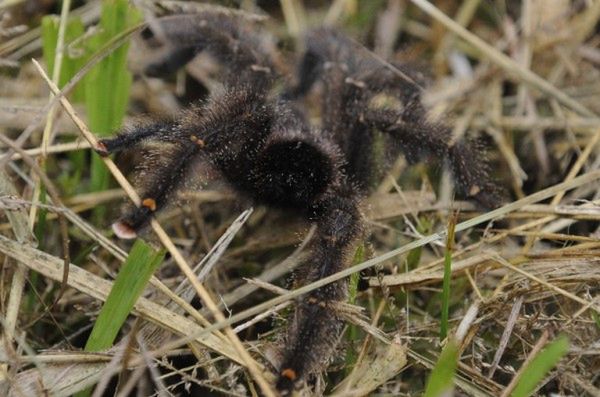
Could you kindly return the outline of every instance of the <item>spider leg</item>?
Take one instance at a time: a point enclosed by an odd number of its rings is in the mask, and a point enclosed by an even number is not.
[[[349,75],[345,64],[331,63],[325,66],[321,77],[324,84],[324,90],[322,104],[322,121],[324,131],[328,137],[340,147],[345,159],[343,169],[360,193],[367,193],[373,184],[378,162],[375,146],[377,142],[375,131],[363,122],[360,116],[368,102],[367,98],[368,92],[365,88],[364,82],[354,79]]]
[[[147,170],[147,182],[141,193],[141,206],[129,209],[122,218],[113,225],[113,229],[119,238],[130,239],[136,237],[137,231],[146,225],[155,212],[159,211],[166,203],[172,194],[179,186],[191,164],[194,156],[199,153],[200,147],[193,145],[186,145],[184,146],[177,146],[169,156],[169,160],[165,163],[154,169]]]
[[[414,147],[425,147],[436,154],[442,153],[454,166],[456,176],[468,178],[468,173],[457,168],[464,158],[470,155],[472,145],[457,144],[454,148],[444,149],[443,141],[430,139],[425,135],[423,144],[405,137],[400,140],[399,135],[410,135],[411,131],[401,134],[379,134],[377,130],[385,131],[388,125],[383,128],[374,128],[372,124],[385,124],[383,119],[369,121],[364,118],[378,119],[376,113],[368,114],[371,107],[388,106],[412,110],[414,123],[427,125],[425,111],[420,104],[420,95],[426,80],[423,68],[413,63],[386,62],[371,54],[367,49],[338,31],[322,28],[308,33],[306,40],[306,51],[297,69],[297,85],[288,90],[287,97],[294,98],[305,95],[318,79],[323,83],[322,102],[322,114],[323,130],[341,149],[346,161],[344,169],[350,180],[363,194],[368,192],[384,171],[400,153],[402,147],[410,152]],[[428,132],[448,131],[429,124]],[[478,195],[479,200],[489,202],[488,198]],[[465,180],[461,184],[473,184]],[[397,117],[390,122],[395,123]]]
[[[261,123],[267,123],[264,119],[267,112],[266,107],[262,106],[265,100],[264,93],[258,89],[251,89],[249,85],[239,84],[212,96],[209,100],[194,106],[178,115],[177,121],[161,121],[144,124],[122,131],[115,137],[100,140],[95,150],[99,154],[103,156],[135,147],[145,141],[154,141],[182,145],[190,144],[201,148],[207,145],[207,149],[214,151],[216,147],[226,145],[233,147],[232,143],[226,141],[238,136],[238,141],[235,146],[242,145],[245,138],[257,138],[260,134],[250,134],[253,128],[266,128]]]
[[[177,15],[161,18],[160,23],[165,35],[172,45],[176,47],[172,54],[150,65],[146,72],[150,75],[162,74],[162,72],[171,72],[189,61],[197,54],[203,51],[207,51],[212,55],[224,66],[226,82],[251,81],[256,84],[265,84],[275,71],[270,58],[275,48],[271,43],[267,42],[242,17],[236,17],[217,12],[205,12],[200,14],[190,15]]]
[[[495,208],[501,201],[501,191],[493,182],[489,176],[487,164],[482,157],[480,149],[475,142],[464,140],[454,142],[451,131],[448,127],[425,120],[424,110],[419,103],[408,104],[405,110],[401,112],[369,109],[364,114],[364,119],[367,124],[391,136],[398,144],[403,152],[411,159],[417,159],[428,153],[434,154],[436,158],[444,159],[449,165],[458,187],[463,194],[474,199],[485,208]]]
[[[335,303],[346,300],[347,290],[347,280],[341,280],[313,291],[302,298],[297,304],[293,320],[289,324],[286,347],[276,387],[284,394],[290,393],[296,382],[302,380],[325,364],[329,358],[343,328],[343,321],[336,310]],[[361,231],[362,224],[356,201],[350,196],[343,194],[339,196],[333,194],[322,202],[318,220],[316,221],[317,229],[312,245],[312,251],[309,259],[299,271],[298,276],[306,283],[321,279],[342,270],[348,262]]]
[[[103,156],[108,156],[109,154],[134,147],[146,140],[152,140],[171,143],[177,142],[181,140],[181,130],[178,123],[166,121],[153,122],[155,123],[143,124],[119,133],[115,138],[101,139],[95,149],[97,153]]]
[[[287,89],[282,95],[282,99],[291,99],[291,100],[299,98],[305,95],[312,87],[317,80],[318,80],[323,61],[320,56],[309,49],[303,55],[297,71],[298,81],[296,85]]]
[[[168,75],[174,73],[193,59],[197,53],[197,49],[193,47],[183,47],[179,48],[175,48],[159,59],[146,66],[145,71],[146,74],[151,77],[159,77]]]
[[[212,96],[208,101],[190,109],[179,116],[177,123],[169,122],[165,123],[161,122],[134,129],[115,138],[100,141],[101,149],[96,149],[101,153],[108,154],[122,149],[134,147],[144,140],[153,140],[168,143],[161,146],[159,156],[152,156],[163,163],[152,165],[148,161],[143,169],[144,174],[136,179],[145,181],[141,196],[141,206],[132,208],[112,227],[120,238],[134,238],[138,230],[147,224],[153,214],[164,206],[182,181],[195,156],[201,154],[221,172],[225,178],[243,192],[248,192],[255,186],[250,182],[248,173],[265,141],[268,134],[274,110],[265,103],[264,94],[243,85],[239,85]]]

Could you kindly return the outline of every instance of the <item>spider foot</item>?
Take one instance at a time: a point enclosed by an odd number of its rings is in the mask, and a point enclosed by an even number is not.
[[[297,379],[297,373],[291,368],[285,368],[280,371],[277,383],[276,384],[276,388],[282,396],[286,396],[291,394],[295,387],[295,382]]]
[[[137,233],[128,223],[121,221],[113,223],[112,228],[115,234],[118,238],[126,240],[130,239],[134,239],[137,237]]]
[[[112,225],[112,228],[116,236],[122,239],[133,239],[137,237],[137,231],[143,228],[150,220],[154,212],[158,209],[156,200],[152,198],[146,198],[142,200],[140,207],[135,208],[124,217]]]
[[[113,153],[117,152],[124,146],[122,142],[122,138],[118,135],[116,138],[104,139],[99,140],[93,149],[97,152],[96,153],[103,157],[106,157]]]
[[[105,140],[99,140],[96,144],[94,148],[95,152],[101,156],[102,157],[107,157],[110,153],[107,146],[105,142]]]
[[[310,376],[321,371],[326,367],[343,329],[344,322],[337,311],[335,302],[340,302],[340,297],[344,292],[347,284],[338,282],[313,292],[308,298],[298,303],[294,319],[290,322],[288,330],[288,338],[285,345],[284,358],[278,374],[276,388],[283,395],[290,395],[295,388]]]

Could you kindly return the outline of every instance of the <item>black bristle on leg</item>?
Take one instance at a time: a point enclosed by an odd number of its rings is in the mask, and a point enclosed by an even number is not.
[[[488,174],[489,170],[486,162],[481,159],[480,151],[474,143],[462,141],[456,143],[449,148],[448,155],[448,162],[455,180],[460,190],[468,197],[472,198],[484,208],[494,208],[499,206],[504,199],[502,190],[495,184],[491,180]]]
[[[161,25],[165,35],[172,45],[182,49],[180,53],[174,50],[175,58],[171,61],[165,58],[149,66],[146,72],[151,75],[174,71],[177,65],[183,66],[184,62],[190,60],[197,54],[204,51],[208,52],[220,61],[225,68],[224,78],[229,83],[252,81],[255,85],[264,84],[276,74],[268,52],[272,51],[270,43],[257,33],[255,28],[241,17],[235,17],[218,12],[205,12],[192,17],[188,15],[175,15],[167,17],[161,19]]]
[[[352,181],[358,190],[363,194],[368,193],[372,188],[375,181],[374,178],[378,173],[376,170],[378,159],[374,158],[375,150],[375,137],[373,132],[368,130],[361,125],[352,131],[350,140],[352,144],[348,146],[347,163],[346,167],[347,174],[352,176]]]
[[[298,81],[295,86],[287,89],[282,96],[285,99],[296,99],[305,95],[319,78],[319,68],[321,67],[322,61],[319,56],[311,51],[307,51],[303,56],[297,72],[298,76]]]

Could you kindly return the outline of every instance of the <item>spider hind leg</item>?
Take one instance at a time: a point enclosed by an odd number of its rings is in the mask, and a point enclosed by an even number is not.
[[[284,356],[276,386],[283,394],[289,394],[297,382],[316,372],[326,365],[339,338],[344,322],[338,312],[336,303],[345,301],[347,293],[347,280],[340,280],[317,289],[302,297],[297,303],[294,315],[288,326],[286,345]],[[316,281],[342,270],[347,264],[362,231],[362,220],[355,197],[339,190],[334,194],[327,195],[315,209],[317,229],[312,245],[310,257],[297,272],[297,276],[303,284]]]

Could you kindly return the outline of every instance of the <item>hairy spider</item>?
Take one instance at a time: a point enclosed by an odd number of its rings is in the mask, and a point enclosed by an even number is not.
[[[163,155],[161,166],[144,179],[141,207],[131,207],[113,227],[118,237],[131,238],[146,225],[155,212],[163,208],[185,177],[193,160],[201,158],[211,164],[235,190],[256,203],[294,211],[317,226],[310,248],[310,257],[297,273],[298,283],[309,283],[337,272],[345,267],[363,230],[358,204],[369,191],[377,166],[373,158],[376,133],[383,138],[388,155],[397,156],[402,150],[411,160],[428,153],[447,162],[461,191],[487,208],[495,204],[496,194],[478,150],[467,141],[454,142],[448,127],[427,120],[417,83],[423,78],[406,64],[392,65],[377,59],[361,46],[340,33],[329,29],[319,29],[308,33],[296,78],[280,95],[272,93],[274,83],[285,80],[276,65],[273,47],[265,35],[242,18],[213,12],[192,16],[165,17],[160,23],[165,35],[174,46],[170,54],[147,68],[147,74],[158,75],[174,71],[204,50],[222,64],[223,88],[202,103],[192,107],[173,120],[140,125],[113,138],[101,141],[98,150],[101,155],[136,147],[145,141],[167,142],[172,149]],[[276,386],[282,393],[288,393],[299,383],[326,364],[342,329],[343,322],[334,305],[346,298],[346,281],[339,281],[309,293],[298,301],[286,334],[282,361]],[[311,127],[299,109],[302,97],[312,89],[317,82],[322,92],[322,127]]]

